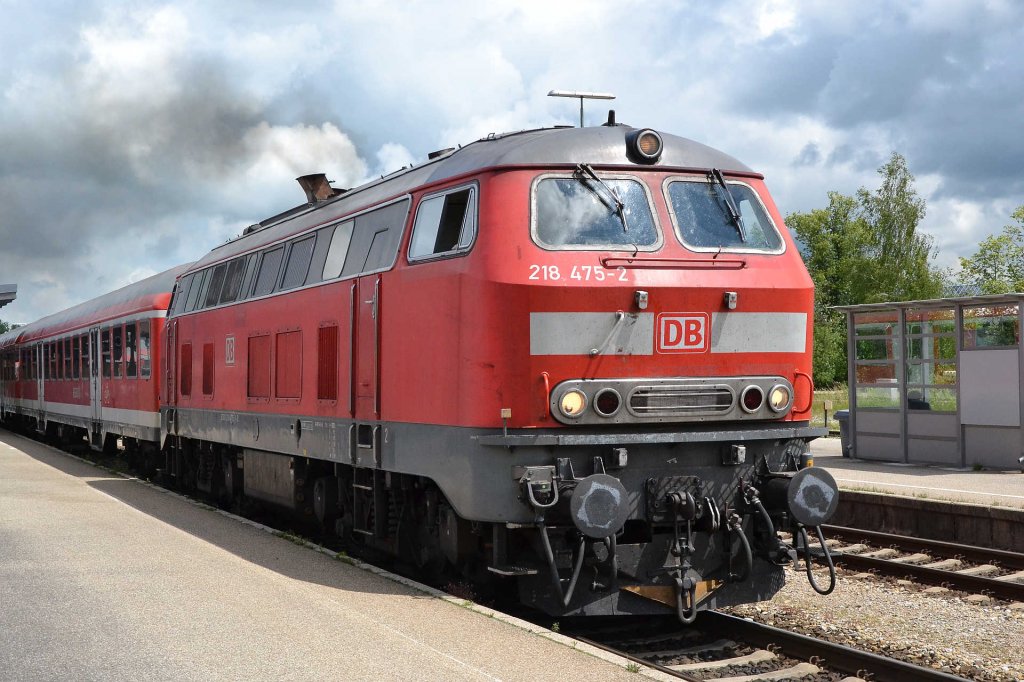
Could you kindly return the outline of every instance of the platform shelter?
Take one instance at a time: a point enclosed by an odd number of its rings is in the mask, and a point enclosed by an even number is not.
[[[967,297],[839,307],[847,315],[850,401],[850,437],[853,456],[863,459],[913,463],[945,464],[958,467],[1017,468],[1024,449],[1024,380],[1024,347],[1020,344],[1024,293]]]

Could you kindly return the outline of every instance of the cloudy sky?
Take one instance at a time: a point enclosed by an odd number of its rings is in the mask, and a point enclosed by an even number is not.
[[[240,232],[243,227],[304,200],[295,176],[324,170],[342,188],[424,158],[429,151],[496,132],[575,122],[576,104],[546,97],[552,88],[615,92],[618,121],[682,135],[724,150],[765,174],[783,213],[824,207],[829,189],[853,194],[859,186],[876,187],[876,170],[894,150],[905,155],[929,210],[923,229],[934,236],[942,266],[972,253],[978,240],[1001,229],[1024,195],[1024,3],[974,0],[860,1],[733,0],[727,3],[612,0],[334,2],[114,2],[90,0],[62,4],[0,0],[0,283],[18,283],[19,299],[0,311],[3,319],[22,323],[191,259]],[[606,106],[589,107],[594,124],[604,119]]]

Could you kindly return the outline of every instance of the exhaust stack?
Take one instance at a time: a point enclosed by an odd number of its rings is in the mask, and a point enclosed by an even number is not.
[[[327,200],[343,192],[343,190],[339,190],[331,187],[324,173],[316,173],[301,176],[296,179],[302,188],[306,195],[308,203],[312,204]]]

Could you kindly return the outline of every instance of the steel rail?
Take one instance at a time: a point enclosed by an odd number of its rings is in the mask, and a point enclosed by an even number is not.
[[[1024,570],[1024,553],[954,543],[853,528],[826,525],[822,527],[827,536],[854,542],[862,540],[875,544],[888,543],[909,551],[923,551],[932,555],[950,558],[962,558],[972,562],[996,564],[1003,568],[1015,570]]]
[[[702,682],[701,678],[695,677],[679,671],[674,670],[630,653],[601,643],[579,635],[572,635],[573,639],[613,654],[627,659],[640,665],[646,666],[675,677],[693,682]]]
[[[776,646],[785,654],[791,657],[808,660],[815,656],[826,667],[859,676],[869,673],[875,681],[921,682],[960,681],[965,679],[952,674],[818,639],[718,612],[701,612],[701,623],[743,640],[748,643],[763,647]]]
[[[876,571],[883,574],[896,577],[905,576],[913,577],[914,581],[939,586],[949,587],[965,591],[988,595],[1011,601],[1024,601],[1024,583],[997,580],[990,577],[958,573],[955,571],[897,562],[879,558],[860,556],[856,554],[846,554],[836,551],[831,554],[835,564],[864,571]]]

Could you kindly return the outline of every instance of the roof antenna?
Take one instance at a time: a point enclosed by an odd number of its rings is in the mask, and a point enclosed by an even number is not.
[[[547,95],[551,97],[557,97],[580,98],[580,128],[584,127],[584,99],[596,99],[611,100],[616,98],[615,94],[607,93],[586,92],[576,91],[552,90]]]

